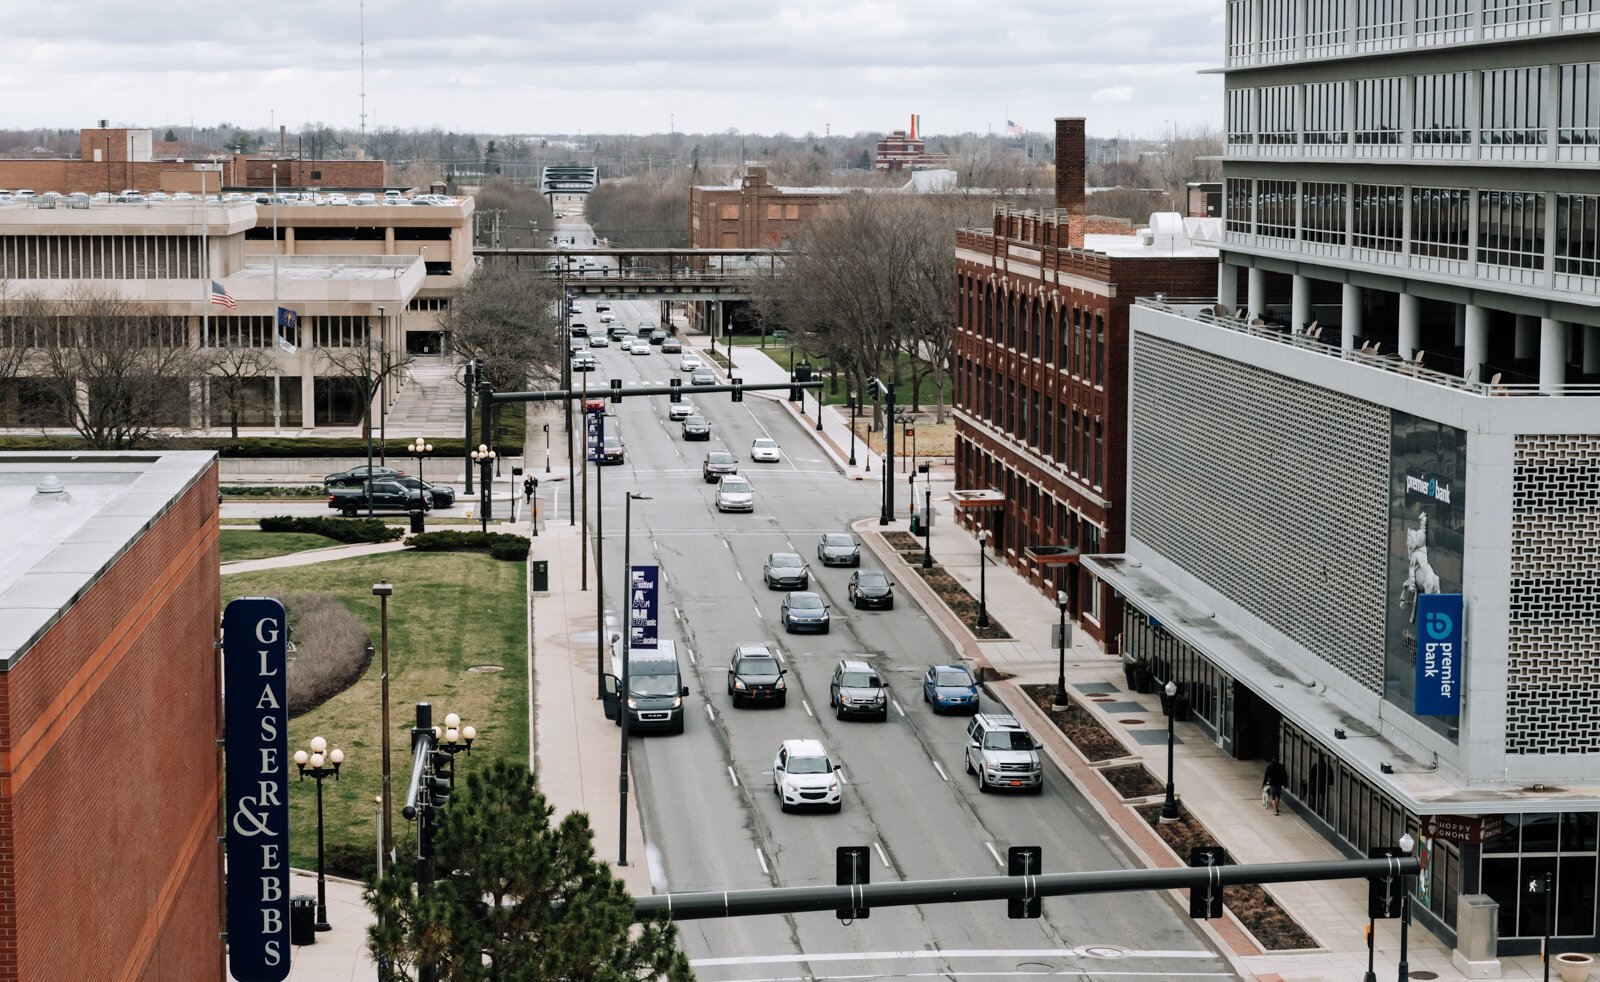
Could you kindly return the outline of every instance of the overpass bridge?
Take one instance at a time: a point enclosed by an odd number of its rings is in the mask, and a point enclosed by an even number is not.
[[[594,166],[566,165],[544,166],[541,173],[540,190],[541,195],[556,194],[586,194],[594,191],[598,184],[598,168]]]
[[[619,248],[583,249],[540,247],[475,247],[474,254],[487,262],[511,262],[519,266],[526,264],[553,277],[561,278],[572,298],[677,301],[728,301],[749,299],[752,283],[760,277],[770,276],[782,267],[787,251],[761,249]],[[583,258],[596,259],[601,265],[585,268],[576,264]]]

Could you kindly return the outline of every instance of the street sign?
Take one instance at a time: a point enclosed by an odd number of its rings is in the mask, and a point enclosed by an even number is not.
[[[654,649],[658,647],[658,589],[659,567],[655,565],[632,565],[629,571],[629,648],[639,648]]]
[[[1460,714],[1460,674],[1462,666],[1462,627],[1463,599],[1461,594],[1418,593],[1416,597],[1416,686],[1415,715],[1451,716]]]
[[[586,452],[585,459],[592,462],[599,460],[604,438],[604,415],[602,410],[587,410],[585,423],[586,443]]]
[[[1190,887],[1189,916],[1194,919],[1211,919],[1223,917],[1224,889],[1220,883],[1209,882],[1205,887]],[[1211,868],[1226,865],[1226,854],[1224,849],[1218,846],[1191,847],[1188,866]]]
[[[1064,625],[1058,623],[1052,625],[1051,638],[1051,646],[1057,649],[1070,648],[1072,644],[1072,627],[1070,623]],[[1066,638],[1061,637],[1064,629]]]
[[[288,626],[284,605],[273,597],[233,599],[222,616],[225,707],[225,761],[227,890],[229,970],[237,982],[282,982],[290,968],[289,898],[289,841],[286,664]]]
[[[1501,835],[1505,830],[1504,817],[1499,815],[1473,816],[1449,815],[1435,815],[1423,817],[1423,835],[1464,844],[1477,845]]]
[[[1401,877],[1397,872],[1371,878],[1368,882],[1368,916],[1372,919],[1399,919],[1401,910]],[[1370,859],[1402,858],[1407,854],[1397,846],[1383,846],[1369,849],[1366,856]]]
[[[1007,860],[1007,871],[1009,876],[1038,876],[1042,871],[1042,847],[1033,846],[1023,847],[1008,847]],[[1032,895],[1022,898],[1008,898],[1008,917],[1012,919],[1037,918],[1042,917],[1042,898],[1036,895]]]
[[[836,846],[836,885],[843,886],[866,885],[870,883],[870,848],[866,846]],[[864,905],[853,906],[835,909],[837,918],[843,920],[866,919],[870,913],[870,909]]]

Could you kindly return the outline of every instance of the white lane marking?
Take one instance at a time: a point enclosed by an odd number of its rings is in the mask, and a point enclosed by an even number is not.
[[[683,614],[680,608],[674,605],[673,610],[675,619],[682,620],[683,618]]]
[[[932,763],[934,767],[939,774],[942,780],[948,783],[949,779],[947,775],[943,770],[941,765],[935,759]]]
[[[1038,949],[935,949],[921,950],[893,950],[862,952],[810,953],[795,952],[770,955],[743,955],[690,960],[691,967],[799,962],[829,962],[883,960],[998,958],[1004,960],[1062,957],[1093,958],[1084,948]],[[1214,952],[1197,950],[1191,951],[1129,951],[1123,952],[1122,958],[1159,958],[1193,960],[1220,960]],[[1172,973],[1146,972],[1104,972],[1096,970],[1095,975],[1122,974],[1136,976],[1167,975]],[[1183,973],[1217,977],[1230,977],[1232,973],[1217,972],[1213,973]]]
[[[753,604],[757,617],[762,617],[762,613],[761,609],[759,605]]]
[[[728,772],[733,785],[736,789],[740,783],[731,764],[728,768]]]
[[[847,785],[850,783],[841,768],[840,770],[835,770],[835,774],[843,785]]]
[[[901,717],[905,717],[905,712],[897,700],[891,699],[890,701],[896,711]]]
[[[785,663],[785,657],[781,650],[774,648],[774,653],[777,659],[781,663]]]
[[[742,572],[736,569],[736,575],[741,582],[745,579],[742,577]]]
[[[655,538],[652,536],[651,543],[652,552],[656,552],[659,551],[659,546]]]
[[[732,549],[731,543],[725,537],[723,540],[724,544],[729,550],[731,553]]]
[[[879,842],[873,842],[874,847],[878,853],[885,868],[890,868],[890,864],[885,851]]]
[[[696,663],[696,657],[692,649],[685,645],[685,650],[692,665]]]
[[[666,892],[667,882],[664,866],[659,848],[652,842],[646,842],[646,861],[649,872],[650,881],[655,892]]]
[[[770,875],[770,871],[766,860],[760,847],[756,847],[756,852],[757,858],[764,875]]]
[[[807,700],[802,699],[802,706],[804,707],[805,711],[809,717],[815,718],[815,714],[812,709],[812,708]]]
[[[713,706],[709,703],[705,703],[704,707],[710,721],[714,722],[716,718],[715,712]]]
[[[1006,864],[1002,859],[996,849],[993,843],[986,841],[984,844],[985,848],[989,851],[999,867],[1005,868]]]

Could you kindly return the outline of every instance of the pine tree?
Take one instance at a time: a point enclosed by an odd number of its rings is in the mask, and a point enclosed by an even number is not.
[[[552,826],[553,811],[530,773],[510,762],[498,761],[481,770],[474,769],[437,815],[443,817],[434,839],[438,879],[427,898],[416,896],[414,860],[395,863],[365,895],[382,922],[369,929],[368,949],[402,978],[424,962],[436,965],[440,982],[544,982],[666,979],[670,982],[693,982],[687,958],[677,947],[677,928],[665,919],[637,927],[632,923],[633,899],[607,865],[596,860],[587,815],[576,811]]]

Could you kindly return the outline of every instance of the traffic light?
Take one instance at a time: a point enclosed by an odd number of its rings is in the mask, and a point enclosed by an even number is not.
[[[866,846],[844,846],[836,848],[836,886],[866,885],[870,883],[870,849]],[[860,906],[854,906],[836,909],[836,917],[842,920],[865,919],[869,916],[870,910],[864,903]]]
[[[907,427],[904,434],[908,437],[915,437],[915,431],[914,427]]]
[[[620,404],[623,398],[622,389],[622,380],[618,378],[614,378],[610,380],[610,387],[611,391],[610,398],[610,402]]]
[[[1190,887],[1189,916],[1194,919],[1208,919],[1223,917],[1223,887],[1218,883],[1209,883],[1204,886]],[[1189,867],[1216,867],[1226,864],[1225,851],[1217,846],[1194,847],[1190,850]]]
[[[742,377],[730,377],[729,381],[732,386],[731,399],[732,402],[743,402]]]
[[[1033,846],[1025,847],[1012,847],[1008,848],[1007,861],[1007,871],[1009,876],[1036,876],[1040,874],[1042,863],[1042,847]],[[1013,919],[1038,918],[1042,916],[1042,898],[1036,895],[1026,897],[1008,899],[1008,917]]]
[[[669,382],[672,390],[669,395],[669,402],[676,404],[682,402],[682,393],[681,395],[682,379],[674,377]]]

